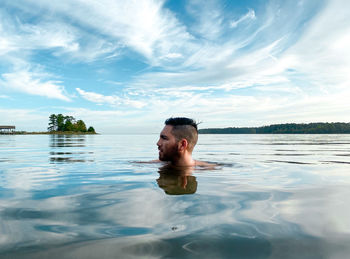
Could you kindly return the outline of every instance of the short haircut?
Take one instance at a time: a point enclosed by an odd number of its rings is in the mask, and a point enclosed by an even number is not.
[[[172,131],[171,131],[177,141],[180,141],[181,139],[185,139],[188,141],[189,145],[189,150],[192,151],[197,142],[198,138],[198,131],[197,126],[198,124],[192,119],[184,117],[171,117],[173,118],[169,118],[165,121],[165,125],[169,125],[173,126]]]

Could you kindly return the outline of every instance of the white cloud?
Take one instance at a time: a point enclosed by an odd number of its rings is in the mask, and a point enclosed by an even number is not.
[[[88,92],[83,90],[79,88],[75,88],[81,96],[85,99],[92,102],[99,104],[108,104],[114,106],[128,106],[139,109],[142,108],[147,105],[144,101],[133,100],[128,97],[121,98],[121,97],[113,95],[114,96],[107,96],[93,92]]]
[[[77,34],[76,30],[72,27],[64,23],[54,22],[43,22],[36,25],[30,24],[21,24],[18,26],[19,31],[14,32],[18,38],[16,45],[21,49],[34,49],[32,50],[41,49],[51,49],[60,48],[65,51],[70,52],[77,51],[79,48],[79,44],[77,41]]]
[[[5,73],[1,75],[0,81],[0,85],[14,91],[22,92],[27,94],[43,96],[50,98],[59,99],[65,101],[70,101],[70,99],[65,93],[64,87],[60,83],[62,82],[50,80],[43,80],[47,75],[37,72],[32,72],[26,69],[18,70],[10,73]]]
[[[230,26],[232,28],[234,28],[238,26],[239,24],[248,20],[254,20],[256,19],[255,12],[255,11],[250,9],[248,12],[237,20],[231,21]]]
[[[76,89],[81,96],[85,99],[92,102],[100,104],[108,103],[106,104],[116,105],[121,103],[121,98],[117,96],[104,96],[104,95],[92,92],[87,92],[79,88],[76,88]]]
[[[348,74],[345,70],[349,71],[348,66],[348,40],[347,33],[349,24],[344,18],[347,11],[340,12],[339,16],[335,21],[331,21],[340,5],[334,3],[326,7],[309,25],[310,29],[306,30],[299,41],[288,50],[285,39],[289,35],[273,35],[270,42],[264,42],[248,52],[239,52],[239,50],[272,25],[277,16],[267,16],[266,22],[256,29],[254,37],[243,43],[236,42],[232,40],[218,46],[214,44],[206,44],[188,57],[184,66],[190,68],[174,72],[152,72],[139,76],[135,82],[134,93],[144,97],[147,102],[153,105],[146,111],[150,114],[158,113],[159,120],[174,114],[185,114],[192,117],[199,117],[208,122],[213,126],[231,126],[240,124],[240,126],[254,126],[265,125],[271,123],[321,121],[346,121],[346,116],[341,115],[342,111],[349,111],[347,101],[350,94],[344,90]],[[256,19],[254,10],[250,10],[247,14],[241,17],[241,23],[246,19]],[[233,90],[251,88],[245,95],[234,94]],[[334,82],[333,88],[343,90],[331,96],[332,89],[326,86]],[[325,82],[324,89],[320,90],[320,82]],[[226,96],[218,93],[222,90],[227,91]],[[329,26],[330,33],[322,29]],[[341,28],[336,24],[345,24]],[[291,23],[287,28],[293,28]],[[313,85],[319,85],[316,90]],[[334,69],[329,67],[334,64]]]
[[[22,24],[18,18],[6,15],[2,15],[0,19],[0,44],[0,53],[2,64],[6,66],[7,71],[2,72],[0,76],[0,85],[8,90],[12,91],[19,92],[67,101],[70,101],[61,82],[56,80],[52,80],[55,76],[44,71],[44,66],[35,64],[30,61],[31,51],[36,51],[42,49],[55,49],[59,48],[71,51],[77,48],[74,36],[71,32],[72,28],[58,24],[51,24],[43,23],[39,25]],[[1,10],[0,14],[5,14]]]
[[[161,57],[161,59],[170,59],[183,58],[183,55],[179,53],[169,53]]]
[[[0,120],[0,124],[5,125],[16,125],[16,130],[20,131],[24,130],[25,131],[33,131],[35,130],[46,131],[48,118],[49,115],[41,112],[40,110],[32,109],[8,109],[10,108],[5,109],[0,106],[0,113],[1,115]]]
[[[29,51],[41,49],[51,49],[55,50],[60,49],[69,52],[76,51],[79,49],[79,45],[77,35],[77,30],[73,27],[65,23],[57,21],[50,21],[40,20],[40,22],[35,24],[27,23],[23,22],[20,18],[7,14],[0,10],[1,17],[0,20],[0,42],[2,43],[0,46],[0,55],[19,52],[23,54],[24,51],[28,52]]]
[[[293,58],[293,62],[290,62],[289,67],[293,69],[300,74],[299,80],[314,86],[319,90],[321,89],[329,91],[338,91],[348,87],[350,82],[350,51],[348,46],[350,45],[350,22],[349,18],[350,3],[347,1],[334,0],[336,1],[328,1],[326,6],[322,10],[311,22],[299,41],[290,49],[284,55]]]
[[[9,39],[4,37],[1,34],[0,37],[0,56],[2,56],[8,53],[9,52],[11,52],[14,48],[13,44]]]
[[[196,21],[191,27],[191,31],[199,38],[210,40],[215,40],[223,34],[223,27],[222,29],[223,21],[223,13],[220,6],[220,2],[213,0],[207,0],[204,5],[203,2],[198,0],[192,0],[188,1],[187,12],[191,14],[191,15]]]
[[[66,59],[77,61],[86,61],[90,62],[98,58],[111,57],[119,56],[119,48],[122,48],[122,45],[118,43],[113,43],[100,36],[91,33],[77,26],[55,16],[49,17],[43,15],[38,23],[28,23],[23,19],[12,17],[6,13],[0,12],[4,15],[0,21],[0,44],[0,55],[10,54],[24,57],[29,56],[35,51],[42,50],[47,50],[52,51],[53,55],[60,56],[64,55]]]
[[[169,88],[176,87],[179,89],[186,88],[190,85],[194,88],[205,90],[217,90],[224,89],[228,91],[234,89],[251,87],[255,85],[266,85],[271,84],[284,83],[289,81],[283,73],[288,67],[293,58],[283,58],[277,62],[270,56],[279,50],[279,39],[269,45],[254,51],[235,57],[232,48],[224,44],[220,50],[216,47],[205,48],[189,59],[191,63],[204,66],[196,69],[173,72],[155,72],[145,73],[136,79],[136,84],[143,84],[149,91],[153,88]],[[191,66],[189,63],[185,65]]]
[[[159,57],[163,57],[169,53],[177,53],[183,46],[184,42],[190,39],[185,27],[181,25],[174,15],[163,7],[164,1],[160,0],[122,1],[114,1],[104,0],[96,2],[91,0],[85,1],[71,1],[65,0],[57,2],[49,2],[42,0],[29,0],[20,5],[16,3],[9,2],[9,4],[33,13],[35,12],[36,8],[44,8],[52,15],[59,17],[69,17],[69,20],[79,24],[79,28],[85,32],[93,30],[98,32],[98,36],[109,38],[114,46],[126,46],[144,55],[152,64],[159,62]],[[112,54],[114,50],[112,45],[109,50]]]
[[[126,74],[127,81],[117,76],[97,81],[108,84],[108,80],[118,80],[99,92],[92,81],[88,92],[81,87],[75,89],[81,97],[95,104],[101,109],[106,105],[113,109],[130,110],[134,120],[140,123],[145,120],[162,120],[167,117],[180,114],[200,118],[207,121],[214,121],[218,125],[231,126],[233,122],[262,123],[312,119],[343,119],[342,112],[349,110],[347,102],[350,79],[350,41],[349,2],[337,0],[330,1],[321,9],[308,9],[312,4],[305,2],[301,4],[293,1],[279,2],[272,1],[242,14],[233,16],[235,10],[226,10],[214,0],[204,4],[200,1],[191,1],[186,10],[190,22],[183,25],[180,20],[182,16],[170,12],[161,0],[121,1],[65,0],[61,1],[29,0],[20,2],[3,0],[10,6],[22,11],[29,16],[37,17],[40,9],[40,18],[33,24],[23,16],[14,17],[2,16],[0,26],[0,53],[3,64],[8,63],[13,69],[2,73],[0,84],[15,91],[64,100],[71,99],[65,92],[64,83],[53,78],[64,78],[45,73],[45,65],[52,65],[44,62],[39,72],[33,71],[33,57],[42,50],[53,55],[57,62],[75,62],[83,64],[130,53],[132,49],[131,60],[142,63],[141,70],[134,74]],[[96,68],[99,77],[109,77],[112,69],[129,69],[129,65],[111,68],[100,64]],[[105,115],[123,117],[122,122],[131,122],[119,114],[112,111],[105,111]],[[151,65],[144,70],[144,63]]]

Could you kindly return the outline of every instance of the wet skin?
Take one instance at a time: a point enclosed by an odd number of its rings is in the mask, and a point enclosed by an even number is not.
[[[178,144],[175,137],[174,136],[171,132],[172,128],[172,126],[166,125],[163,129],[160,134],[160,137],[157,143],[158,148],[159,152],[159,160],[164,161],[175,161],[180,155],[178,151]]]
[[[172,166],[188,167],[186,166],[195,167],[199,167],[202,169],[216,169],[216,164],[209,163],[192,159],[192,151],[186,150],[187,146],[184,151],[183,146],[183,141],[188,141],[184,140],[177,141],[175,136],[171,133],[173,126],[167,124],[160,133],[160,137],[157,143],[158,148],[159,152],[159,161],[166,161],[171,162]]]

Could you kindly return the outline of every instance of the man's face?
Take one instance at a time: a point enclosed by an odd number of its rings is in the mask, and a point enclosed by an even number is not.
[[[171,132],[173,126],[169,125],[166,125],[163,129],[160,134],[160,137],[157,143],[158,148],[159,152],[159,160],[164,161],[172,161],[178,157],[179,156],[178,145],[178,144],[175,137],[174,136]]]

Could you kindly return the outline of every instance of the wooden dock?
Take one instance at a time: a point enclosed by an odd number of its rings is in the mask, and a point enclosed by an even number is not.
[[[0,125],[0,134],[10,134],[15,132],[15,126],[4,126]]]

